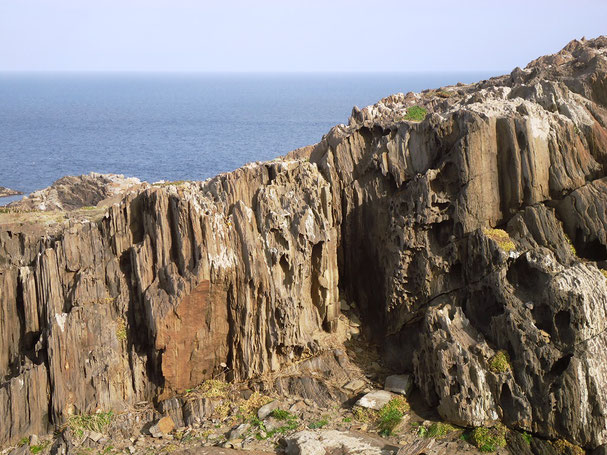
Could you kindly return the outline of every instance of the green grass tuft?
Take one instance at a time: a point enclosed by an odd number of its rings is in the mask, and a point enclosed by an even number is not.
[[[272,411],[271,415],[278,420],[283,421],[296,418],[294,415],[289,412],[285,410],[277,409],[276,409]]]
[[[424,120],[427,114],[427,110],[420,106],[412,106],[407,109],[407,113],[403,118],[403,120],[410,121],[420,122]]]
[[[308,424],[308,428],[311,429],[317,429],[325,427],[329,422],[327,418],[323,418],[317,421],[311,422]]]
[[[297,417],[287,411],[277,409],[272,412],[271,416],[285,423],[281,426],[273,429],[267,432],[264,422],[259,419],[255,416],[251,417],[250,421],[251,425],[259,430],[255,435],[256,440],[263,440],[268,439],[277,434],[282,434],[297,429],[299,425],[297,421]]]
[[[34,455],[38,454],[42,452],[50,445],[50,441],[46,441],[36,445],[34,445],[30,446],[30,452]]]
[[[455,427],[447,423],[441,422],[434,422],[427,428],[426,437],[431,438],[439,438],[447,435],[448,434],[457,430]]]
[[[470,442],[482,452],[494,452],[506,446],[506,428],[502,425],[498,425],[492,428],[484,427],[478,427],[473,430],[470,435]]]
[[[82,435],[84,430],[93,431],[100,433],[104,433],[113,420],[114,416],[113,411],[102,413],[98,413],[87,415],[76,415],[68,417],[68,426],[76,433]]]
[[[394,430],[402,420],[405,413],[409,410],[409,406],[404,397],[398,396],[389,401],[379,412],[378,422],[379,433],[387,436],[392,435]]]
[[[511,370],[510,359],[508,354],[505,350],[500,350],[490,359],[489,364],[490,370],[496,373],[504,373]]]

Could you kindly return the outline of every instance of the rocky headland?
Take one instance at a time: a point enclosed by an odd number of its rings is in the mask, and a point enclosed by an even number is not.
[[[0,213],[0,445],[18,453],[240,453],[439,455],[493,451],[516,454],[607,454],[607,37],[571,42],[558,54],[542,57],[507,75],[472,84],[390,96],[371,106],[353,111],[348,125],[336,125],[319,143],[266,163],[255,163],[202,182],[168,182],[152,185],[100,175],[70,177]]]
[[[0,186],[0,198],[11,196],[14,196],[23,194],[22,192],[15,190],[10,189],[5,187]]]

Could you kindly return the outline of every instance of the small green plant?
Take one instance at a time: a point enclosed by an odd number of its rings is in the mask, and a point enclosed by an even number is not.
[[[263,421],[254,416],[249,419],[249,423],[255,428],[259,430],[255,435],[256,440],[263,440],[268,439],[277,434],[281,434],[297,429],[298,426],[297,417],[287,411],[279,410],[277,409],[272,412],[271,416],[285,423],[281,426],[268,431],[267,430]]]
[[[577,257],[577,252],[575,247],[570,237],[566,234],[565,233],[565,238],[568,244],[570,252],[575,256]]]
[[[478,427],[473,430],[470,435],[470,442],[482,452],[494,452],[497,450],[506,446],[506,428],[502,425],[497,425],[490,428],[486,427]]]
[[[325,427],[329,422],[327,418],[323,418],[317,421],[311,422],[308,424],[308,428],[311,429],[319,429]]]
[[[38,454],[42,452],[50,445],[50,441],[44,441],[39,444],[30,446],[30,452],[34,455]]]
[[[93,431],[100,433],[104,433],[107,428],[112,422],[114,415],[112,411],[104,412],[87,415],[76,415],[68,417],[68,426],[76,433],[82,435],[84,430]]]
[[[402,119],[408,121],[420,122],[424,120],[427,114],[427,110],[420,106],[412,106],[407,109],[406,115]]]
[[[495,241],[501,249],[508,253],[516,248],[514,243],[507,232],[501,229],[492,229],[486,228],[482,231],[487,237]]]
[[[510,359],[508,354],[505,350],[500,350],[490,359],[489,364],[490,370],[496,373],[504,373],[511,370]]]
[[[419,437],[430,438],[440,438],[445,436],[450,433],[457,431],[457,428],[448,423],[442,422],[435,422],[428,426],[427,427],[418,422],[415,422],[411,424],[412,427]]]
[[[22,447],[29,443],[29,439],[28,437],[24,437],[17,443],[18,447]]]
[[[396,427],[401,422],[404,415],[409,409],[409,405],[404,398],[399,396],[391,400],[379,411],[378,424],[380,434],[387,435],[391,435]]]
[[[605,277],[606,279],[607,277],[607,271],[606,269],[602,269],[600,270],[601,272]]]
[[[344,423],[348,423],[352,422],[352,418],[350,417],[344,417],[343,420]]]
[[[286,410],[276,409],[272,411],[271,415],[278,420],[283,421],[294,418],[296,417]]]
[[[527,444],[530,445],[533,437],[528,433],[525,431],[523,431],[521,435]]]
[[[444,422],[434,422],[428,427],[427,432],[425,436],[429,438],[438,438],[443,437],[457,430],[454,426]]]

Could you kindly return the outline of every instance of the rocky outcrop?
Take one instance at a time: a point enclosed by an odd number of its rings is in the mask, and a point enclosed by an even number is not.
[[[255,378],[332,349],[330,333],[337,329],[340,291],[360,309],[364,334],[382,344],[386,360],[397,373],[412,373],[425,401],[449,421],[464,426],[491,425],[498,422],[548,438],[562,438],[591,449],[607,443],[607,355],[603,349],[607,307],[606,251],[605,208],[607,149],[607,38],[574,42],[553,56],[544,57],[508,75],[473,84],[391,96],[373,106],[354,110],[348,125],[337,125],[317,144],[268,163],[257,163],[200,183],[183,183],[135,188],[110,207],[102,221],[70,223],[53,235],[36,236],[17,229],[0,231],[0,375],[0,418],[12,424],[0,427],[2,443],[61,424],[70,415],[123,407],[136,401],[167,397],[215,376],[233,380]],[[406,120],[412,106],[422,107],[429,113],[422,122]],[[288,393],[301,388],[296,378],[276,381]],[[303,389],[319,386],[311,377]],[[69,209],[70,201],[55,206]]]
[[[21,210],[72,210],[83,207],[92,207],[105,200],[109,200],[108,203],[117,201],[110,200],[122,195],[130,189],[142,187],[141,181],[136,178],[129,178],[116,174],[101,174],[92,172],[87,175],[63,177],[53,183],[50,187],[34,192],[18,201],[9,204],[10,208]]]
[[[342,283],[350,298],[360,305],[369,333],[384,343],[387,355],[397,369],[414,372],[418,386],[445,419],[464,426],[489,425],[498,421],[548,437],[562,437],[591,448],[606,442],[606,401],[599,385],[606,381],[605,354],[601,349],[607,292],[605,278],[597,267],[605,266],[604,192],[607,110],[604,101],[607,76],[607,38],[571,43],[553,59],[560,64],[533,62],[525,69],[473,85],[390,97],[364,110],[354,110],[349,125],[336,126],[310,154],[330,183],[340,231],[339,266]],[[425,107],[429,113],[422,123],[399,121],[413,104]],[[502,350],[510,360],[505,372],[492,370],[492,359]]]
[[[22,192],[14,190],[4,187],[0,186],[0,198],[5,197],[19,195],[23,194]]]
[[[330,330],[337,313],[336,229],[333,219],[329,186],[312,163],[282,161],[250,166],[203,183],[151,188],[130,195],[110,209],[102,222],[72,225],[55,238],[35,238],[12,232],[0,232],[0,251],[5,262],[0,278],[2,285],[0,370],[4,379],[0,394],[5,419],[13,423],[0,429],[1,441],[12,441],[26,433],[44,433],[50,424],[59,424],[71,415],[114,409],[162,394],[195,386],[203,380],[223,373],[231,379],[246,378],[276,369],[304,355],[313,354],[321,349],[319,331]]]

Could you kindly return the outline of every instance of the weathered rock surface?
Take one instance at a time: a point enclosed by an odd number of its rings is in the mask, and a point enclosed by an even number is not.
[[[507,75],[473,84],[391,96],[368,108],[354,109],[349,124],[335,127],[319,143],[268,163],[257,163],[203,182],[135,188],[110,207],[101,222],[70,223],[54,234],[41,236],[13,230],[0,230],[0,417],[0,443],[14,442],[28,433],[43,434],[72,415],[110,409],[119,410],[142,400],[165,399],[210,378],[251,379],[309,362],[334,350],[328,335],[338,329],[341,291],[362,316],[356,328],[383,345],[385,358],[397,373],[411,373],[425,400],[447,420],[463,426],[491,425],[497,421],[551,439],[562,438],[592,449],[607,443],[607,279],[604,274],[607,261],[607,37],[573,42],[557,54],[541,58]],[[340,396],[318,376],[299,374],[277,378],[272,386],[286,394]],[[37,209],[94,205],[101,194],[87,188],[85,199],[61,186],[29,201]],[[214,404],[204,401],[177,407],[184,421],[200,419]],[[409,106],[421,105],[430,113],[421,123],[402,120]],[[346,362],[341,355],[332,360],[342,367]],[[343,374],[340,387],[351,380]]]
[[[5,187],[0,186],[0,198],[10,196],[20,195],[23,194],[22,192],[15,190],[10,189]]]
[[[285,451],[286,455],[324,455],[332,453],[339,453],[345,455],[365,454],[366,455],[394,455],[398,452],[398,447],[392,446],[381,439],[359,434],[335,431],[334,429],[314,432],[310,431],[302,431],[294,434],[287,439]]]
[[[139,179],[116,174],[101,174],[92,172],[87,175],[63,177],[53,183],[50,187],[34,192],[18,201],[11,203],[9,207],[24,210],[71,210],[83,207],[95,206],[101,201],[122,195],[130,189],[141,187],[142,185]],[[12,194],[23,194],[18,192]]]
[[[375,410],[381,410],[389,401],[395,397],[394,393],[384,390],[374,390],[364,395],[358,400],[357,400],[355,405]]]
[[[220,373],[236,380],[279,369],[284,364],[321,350],[319,333],[330,329],[337,314],[336,236],[328,184],[313,164],[294,161],[270,163],[253,165],[199,184],[151,188],[129,194],[120,204],[113,205],[100,223],[75,224],[56,237],[33,238],[26,235],[0,231],[0,250],[2,254],[0,324],[0,371],[4,380],[0,393],[4,420],[11,423],[0,428],[0,441],[12,441],[24,434],[45,432],[71,415],[123,407],[174,390],[184,390]]]

